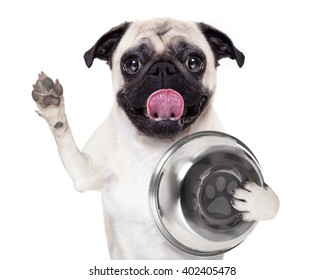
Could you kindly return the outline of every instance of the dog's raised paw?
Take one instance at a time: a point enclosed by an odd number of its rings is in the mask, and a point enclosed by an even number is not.
[[[39,75],[38,79],[34,85],[33,86],[32,97],[39,107],[44,108],[46,108],[51,105],[55,106],[59,106],[62,99],[63,93],[63,88],[57,79],[55,82],[50,78],[43,72],[42,71]]]

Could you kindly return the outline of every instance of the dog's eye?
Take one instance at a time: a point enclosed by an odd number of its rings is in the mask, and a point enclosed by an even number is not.
[[[139,70],[140,69],[142,64],[141,64],[140,60],[136,57],[132,57],[125,60],[124,59],[123,65],[122,67],[125,72],[129,74],[136,74]]]
[[[205,64],[204,63],[203,59],[200,56],[196,55],[189,55],[186,61],[186,65],[191,72],[198,72],[203,69]]]

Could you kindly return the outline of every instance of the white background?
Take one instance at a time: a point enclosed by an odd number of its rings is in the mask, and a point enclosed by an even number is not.
[[[96,61],[90,71],[84,64],[83,55],[104,32],[121,22],[159,16],[206,22],[215,26],[229,35],[235,44],[246,56],[245,66],[240,70],[234,61],[223,59],[218,70],[218,83],[216,107],[228,133],[240,139],[251,148],[261,163],[266,181],[280,195],[281,211],[273,221],[261,222],[245,242],[227,254],[224,262],[218,263],[239,266],[238,279],[268,279],[303,276],[318,279],[323,275],[324,227],[324,150],[325,34],[324,6],[321,1],[168,1],[98,1],[54,1],[1,1],[0,8],[0,75],[0,120],[1,124],[0,151],[0,279],[90,279],[88,269],[95,265],[109,265],[102,216],[100,194],[95,192],[80,194],[74,191],[72,184],[59,159],[52,136],[45,122],[37,116],[31,96],[32,85],[41,69],[53,78],[58,77],[64,86],[68,118],[78,145],[82,147],[92,132],[105,117],[113,100],[109,70],[105,63]],[[160,262],[163,268],[178,262]]]

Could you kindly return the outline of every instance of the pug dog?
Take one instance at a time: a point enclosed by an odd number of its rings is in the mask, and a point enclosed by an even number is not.
[[[206,130],[224,131],[212,104],[216,84],[216,71],[220,59],[229,58],[235,61],[239,67],[243,66],[245,57],[234,45],[231,39],[224,33],[205,23],[188,22],[165,18],[140,21],[126,22],[108,31],[84,54],[86,66],[91,67],[95,59],[106,61],[112,71],[113,89],[117,97],[108,116],[94,133],[81,152],[76,145],[65,113],[63,88],[58,80],[54,81],[42,72],[33,87],[32,96],[38,107],[38,114],[45,119],[55,138],[60,157],[77,191],[96,190],[101,191],[102,197],[106,232],[110,257],[114,259],[176,259],[205,258],[189,255],[170,246],[159,233],[150,214],[148,203],[148,192],[151,175],[162,154],[172,143],[185,136],[195,132]],[[235,190],[233,207],[242,213],[242,219],[246,221],[271,219],[277,215],[279,204],[277,196],[269,186],[262,187],[248,181],[244,187]]]

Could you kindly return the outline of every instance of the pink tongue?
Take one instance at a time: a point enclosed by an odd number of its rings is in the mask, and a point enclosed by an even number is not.
[[[157,121],[164,120],[169,120],[176,121],[180,119],[183,113],[184,107],[184,101],[182,97],[178,92],[171,89],[162,89],[155,92],[150,95],[147,101],[147,110],[148,116],[152,119]]]

